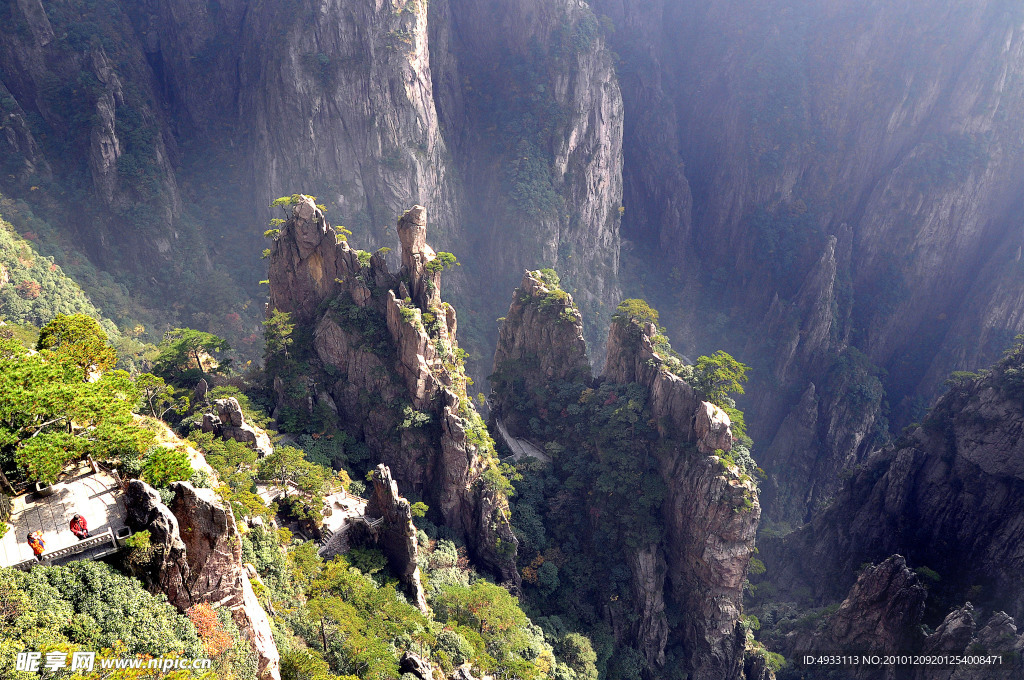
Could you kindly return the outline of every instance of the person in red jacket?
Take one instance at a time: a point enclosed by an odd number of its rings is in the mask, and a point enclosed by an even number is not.
[[[43,539],[41,530],[27,534],[27,541],[32,550],[37,561],[41,561],[41,557],[45,549],[45,542]]]
[[[89,533],[86,521],[81,515],[75,514],[70,523],[70,530],[80,541],[89,537]]]

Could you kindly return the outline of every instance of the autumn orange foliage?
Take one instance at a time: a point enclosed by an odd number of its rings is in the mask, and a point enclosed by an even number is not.
[[[192,606],[185,612],[195,627],[207,654],[211,658],[215,658],[232,646],[233,642],[231,635],[225,630],[218,619],[217,614],[209,604],[203,603]]]

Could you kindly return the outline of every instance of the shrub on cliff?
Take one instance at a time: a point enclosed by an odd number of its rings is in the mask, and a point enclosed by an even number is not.
[[[648,304],[645,300],[639,299],[626,299],[619,303],[615,313],[612,318],[614,322],[623,323],[627,323],[631,320],[635,320],[642,324],[650,323],[657,326],[659,319],[659,313]]]
[[[749,368],[724,351],[718,350],[711,357],[705,356],[698,357],[694,372],[694,386],[702,392],[710,402],[720,405],[728,404],[729,394],[744,394],[743,384],[748,379],[746,374]]]
[[[231,350],[231,346],[224,340],[213,334],[189,328],[177,328],[167,332],[159,346],[153,372],[170,381],[181,384],[194,383],[209,369],[213,371],[224,369],[230,362],[229,358],[216,360],[215,356]]]

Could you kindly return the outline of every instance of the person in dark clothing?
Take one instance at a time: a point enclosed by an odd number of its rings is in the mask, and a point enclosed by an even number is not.
[[[73,533],[80,541],[89,537],[89,533],[86,521],[81,515],[75,514],[70,523],[70,528]]]
[[[41,530],[27,534],[27,541],[32,550],[37,561],[42,561],[42,555],[45,549],[45,542],[43,539]]]

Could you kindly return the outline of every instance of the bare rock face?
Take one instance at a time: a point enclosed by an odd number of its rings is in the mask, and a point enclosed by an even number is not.
[[[727,451],[731,449],[733,441],[731,430],[731,425],[728,415],[720,408],[708,402],[702,402],[696,411],[694,428],[697,441],[697,448],[701,453],[710,454],[717,450]]]
[[[281,228],[280,235],[273,241],[269,271],[270,309],[290,313],[293,322],[306,323],[311,321],[320,303],[340,290],[352,287],[351,283],[344,284],[359,268],[358,260],[345,241],[339,242],[337,236],[311,198],[305,196],[292,208],[290,218]]]
[[[514,390],[521,395],[534,395],[540,388],[559,382],[590,382],[591,367],[583,334],[582,317],[571,296],[556,286],[546,284],[538,271],[526,271],[523,276],[522,282],[513,294],[512,302],[500,329],[493,367],[495,388],[491,405],[493,418],[501,421],[513,436],[524,436],[528,431],[528,424],[522,420],[522,412],[513,408],[506,398],[511,392],[501,386],[506,383],[515,384]],[[545,404],[535,403],[541,409]]]
[[[310,411],[323,405],[337,416],[339,425],[368,445],[375,460],[382,461],[395,481],[424,498],[447,526],[464,534],[474,557],[501,578],[517,584],[519,577],[515,567],[516,540],[507,520],[507,499],[484,484],[483,471],[495,462],[495,455],[466,437],[466,427],[483,427],[465,391],[465,378],[456,337],[456,310],[440,298],[441,273],[428,266],[435,256],[426,239],[426,209],[418,205],[405,212],[398,222],[402,267],[396,274],[390,271],[383,253],[376,253],[364,265],[346,242],[340,241],[308,196],[295,203],[270,252],[271,302],[267,310],[291,313],[291,320],[312,330],[314,355],[323,372],[305,379],[317,384],[306,401],[288,405]],[[285,375],[278,375],[279,408],[286,404]]]
[[[237,399],[230,397],[229,398],[216,400],[214,404],[217,410],[217,414],[208,413],[203,416],[201,426],[202,432],[211,432],[216,436],[226,439],[231,439],[247,445],[259,452],[262,457],[273,453],[272,445],[266,432],[245,422],[243,413]]]
[[[0,50],[0,67],[4,75],[0,90],[5,102],[0,127],[0,148],[5,152],[4,190],[9,192],[7,179],[30,182],[35,187],[10,187],[20,193],[40,189],[44,179],[80,183],[88,197],[89,207],[72,199],[69,209],[76,233],[98,264],[116,264],[139,275],[167,274],[166,267],[175,253],[171,238],[182,208],[173,162],[175,143],[140,46],[132,39],[133,31],[126,11],[93,15],[90,8],[75,14],[77,22],[87,22],[98,34],[126,36],[123,44],[115,48],[101,40],[69,48],[67,19],[39,0],[19,0],[6,5]],[[41,126],[66,140],[57,153],[40,142]],[[81,83],[55,96],[44,97],[39,94],[58,84]],[[132,131],[144,131],[146,150],[139,149],[139,137],[131,141]],[[103,246],[121,244],[116,255]]]
[[[376,539],[386,557],[392,570],[405,584],[410,595],[410,599],[423,613],[428,610],[417,564],[418,546],[410,503],[398,494],[398,487],[389,470],[384,464],[377,466],[373,476],[373,489],[366,511],[369,516],[384,519],[383,525],[376,531]]]
[[[921,642],[920,624],[924,609],[926,590],[900,555],[894,555],[880,564],[867,567],[862,573],[846,598],[819,630],[796,644],[792,650],[793,656],[823,650],[837,653],[870,650],[874,653],[899,653],[918,648]],[[877,674],[879,669],[871,669],[871,674]]]
[[[615,633],[633,641],[655,675],[663,671],[669,642],[686,650],[682,671],[699,680],[737,680],[743,676],[746,635],[740,623],[742,594],[761,510],[753,481],[711,452],[733,448],[730,419],[721,409],[702,400],[698,392],[677,375],[671,374],[651,344],[656,328],[630,320],[612,322],[603,381],[614,384],[637,384],[644,390],[649,421],[657,424],[658,442],[649,449],[656,462],[667,493],[659,509],[664,537],[622,558],[632,572],[634,609],[626,612],[610,607],[607,613]],[[544,395],[552,380],[575,380],[587,386],[585,356],[577,313],[570,298],[555,298],[536,276],[528,273],[516,294],[501,330],[493,398],[498,418],[505,415],[523,392]],[[536,413],[545,420],[557,419],[560,414],[541,411],[547,400],[540,395]],[[687,613],[681,622],[672,625],[666,612],[673,609]]]
[[[140,480],[131,480],[125,497],[129,524],[134,531],[150,530],[152,543],[161,549],[160,562],[154,569],[152,584],[167,595],[168,601],[183,611],[196,604],[205,603],[229,609],[242,634],[250,641],[258,658],[258,669],[260,680],[280,680],[280,659],[267,616],[255,595],[241,559],[241,539],[231,510],[223,505],[212,490],[195,488],[187,482],[176,482],[170,486],[175,495],[169,508],[162,503],[156,491]]]
[[[191,606],[190,597],[186,584],[190,578],[191,570],[185,557],[185,545],[181,539],[177,518],[162,502],[157,491],[141,480],[133,480],[128,484],[125,496],[128,524],[135,532],[149,530],[153,546],[161,546],[160,564],[153,575],[151,584],[167,595],[168,600],[181,608]],[[177,603],[184,603],[183,607]]]
[[[913,564],[927,566],[941,575],[943,589],[966,599],[973,585],[986,584],[981,595],[971,593],[972,602],[1024,616],[1024,594],[1019,577],[1024,562],[1024,452],[1019,435],[1024,420],[1024,408],[1012,380],[1022,360],[1018,352],[996,365],[987,376],[960,381],[936,404],[922,425],[886,448],[873,452],[860,469],[844,484],[834,503],[804,528],[787,536],[784,541],[766,541],[761,547],[774,582],[798,587],[806,583],[820,600],[840,597],[857,565],[898,552]]]
[[[694,678],[739,678],[743,673],[743,651],[746,637],[738,623],[742,608],[742,587],[753,550],[760,509],[753,481],[741,479],[738,469],[723,466],[710,451],[731,449],[732,438],[728,416],[714,405],[701,401],[693,388],[664,368],[650,341],[656,329],[631,321],[613,322],[609,336],[605,377],[616,382],[636,382],[648,387],[648,404],[663,439],[672,445],[659,448],[662,473],[668,492],[662,511],[668,535],[661,547],[667,567],[667,599],[689,615],[684,626],[668,634],[681,638],[689,656],[687,669]],[[641,648],[650,647],[654,638],[640,639]]]
[[[465,221],[488,255],[488,279],[474,281],[502,300],[524,270],[545,262],[563,274],[565,288],[594,322],[587,330],[592,351],[600,355],[609,312],[607,304],[620,298],[618,277],[621,244],[619,233],[622,180],[623,103],[613,57],[598,26],[598,20],[588,4],[571,0],[438,0],[430,6],[431,71],[438,114],[448,145],[466,187],[461,205]],[[477,131],[493,127],[514,129],[508,143],[482,143]],[[514,71],[531,74],[526,78],[496,76]],[[510,196],[507,191],[509,179],[518,187]],[[494,317],[504,311],[495,306]]]
[[[409,673],[415,676],[421,680],[432,680],[433,676],[433,672],[431,664],[423,659],[419,656],[410,652],[406,651],[400,659],[399,670],[402,674]]]
[[[424,308],[438,307],[440,303],[440,271],[432,272],[426,269],[426,265],[435,259],[436,255],[432,248],[426,243],[426,210],[421,206],[417,205],[403,214],[398,223],[398,233],[401,246],[402,266],[405,271],[409,272],[411,296],[419,307]]]
[[[665,647],[668,640],[669,628],[665,610],[664,594],[667,568],[661,551],[658,545],[652,545],[633,556],[631,564],[634,580],[635,597],[640,604],[640,615],[635,621],[633,634],[634,638],[643,644],[641,650],[651,667],[662,667],[665,663]]]

